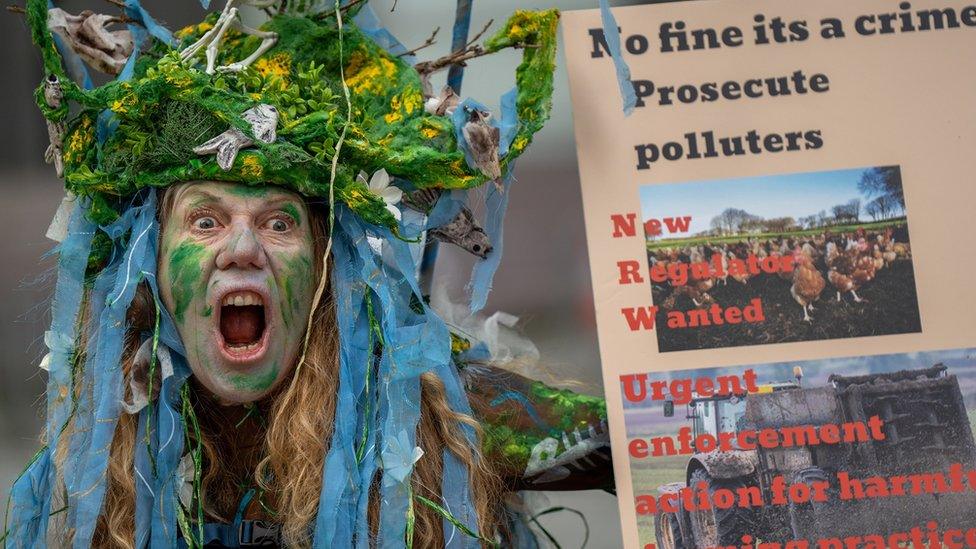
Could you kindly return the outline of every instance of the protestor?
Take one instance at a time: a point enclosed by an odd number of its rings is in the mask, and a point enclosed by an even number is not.
[[[45,444],[13,486],[5,540],[14,547],[138,547],[290,545],[319,547],[533,545],[515,490],[612,487],[604,401],[552,388],[500,367],[497,324],[460,331],[431,308],[417,280],[425,234],[461,246],[484,259],[475,270],[471,311],[482,308],[500,252],[498,238],[514,162],[550,114],[558,12],[518,12],[489,39],[455,57],[410,66],[396,41],[361,3],[228,1],[224,10],[172,36],[133,0],[125,2],[124,32],[76,22],[112,22],[104,16],[66,14],[41,0],[29,0],[26,13],[47,74],[36,96],[52,138],[47,158],[64,177],[68,194],[48,233],[60,241],[58,281],[46,344],[50,349]],[[498,120],[479,103],[432,91],[428,79],[436,69],[509,47],[523,50],[514,90],[504,97]],[[488,183],[488,230],[475,224],[460,192]],[[273,17],[258,30],[244,25],[236,11],[244,4],[267,9]],[[92,88],[84,65],[111,71],[116,80]]]

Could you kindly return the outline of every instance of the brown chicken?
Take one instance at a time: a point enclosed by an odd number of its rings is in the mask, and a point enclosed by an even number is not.
[[[825,280],[819,271],[814,267],[812,257],[798,250],[794,255],[793,282],[789,292],[803,309],[805,321],[813,321],[809,313],[814,310],[813,304],[820,296],[826,284]]]
[[[874,278],[876,271],[874,258],[869,254],[860,254],[856,248],[835,256],[828,264],[828,279],[837,291],[837,300],[841,302],[841,293],[850,292],[856,302],[866,301],[857,295],[856,290]]]
[[[686,285],[676,286],[672,292],[661,305],[666,310],[672,310],[675,306],[677,297],[681,295],[685,295],[689,297],[697,308],[705,308],[714,303],[714,300],[707,292],[713,288],[715,283],[715,278],[708,278],[691,281]]]

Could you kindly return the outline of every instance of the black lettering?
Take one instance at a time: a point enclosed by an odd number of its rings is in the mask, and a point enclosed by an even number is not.
[[[662,156],[667,160],[673,161],[678,159],[682,156],[683,150],[680,144],[676,142],[668,142],[663,146],[662,151]]]
[[[789,24],[790,36],[790,41],[793,42],[805,41],[809,36],[809,32],[806,26],[806,21],[794,21]]]
[[[778,152],[782,151],[782,136],[778,134],[770,134],[764,137],[764,147],[767,151],[772,152]]]
[[[843,24],[838,18],[827,18],[822,20],[821,21],[821,37],[825,39],[837,38],[841,38],[845,37],[845,33],[843,29]]]
[[[692,103],[696,101],[698,97],[698,90],[695,86],[689,85],[684,85],[678,88],[677,93],[678,99],[683,103]]]
[[[625,41],[625,46],[628,52],[635,55],[639,55],[645,53],[649,47],[649,43],[646,37],[640,34],[636,34],[628,37]]]
[[[743,35],[741,30],[737,27],[726,27],[722,33],[722,42],[727,46],[734,47],[741,46],[743,42]]]
[[[762,88],[762,84],[761,80],[757,79],[748,79],[744,84],[743,89],[746,96],[752,98],[758,98],[763,96]]]
[[[954,10],[950,8],[943,9],[919,10],[917,14],[919,21],[919,30],[922,31],[933,29],[953,28],[960,27]]]
[[[641,107],[645,106],[644,98],[654,95],[654,85],[652,81],[648,80],[634,80],[632,82],[637,100],[636,99],[635,107]]]
[[[749,148],[749,152],[753,154],[759,154],[762,152],[762,148],[760,146],[760,136],[756,130],[750,130],[746,136],[746,140]]]
[[[701,88],[702,102],[712,102],[717,100],[719,96],[716,83],[704,83]]]
[[[592,39],[593,47],[591,54],[591,58],[602,58],[605,54],[609,56],[610,54],[608,45],[602,28],[593,28],[588,30],[588,33]]]
[[[868,36],[875,34],[876,30],[872,27],[868,27],[868,23],[874,23],[874,15],[861,15],[855,21],[855,29],[859,35]]]
[[[886,14],[879,14],[878,19],[881,24],[880,34],[890,34],[895,32],[894,24],[892,24],[897,17],[897,14],[890,13]]]
[[[899,4],[899,9],[905,10],[899,16],[901,20],[901,28],[902,32],[915,31],[911,12],[907,11],[911,7],[909,2],[903,2]]]
[[[960,18],[963,24],[967,26],[976,26],[976,6],[969,6],[964,8],[960,14]]]
[[[672,101],[670,97],[674,90],[674,86],[666,86],[657,89],[660,95],[659,105],[671,105]]]
[[[636,145],[635,148],[638,160],[636,169],[641,170],[645,170],[650,168],[652,163],[658,159],[659,153],[657,146],[653,144],[643,144],[641,145]]]
[[[686,27],[683,21],[678,21],[673,24],[669,22],[662,23],[659,29],[660,51],[664,53],[672,52],[676,50],[672,45],[672,39],[677,39],[677,51],[686,51],[688,48],[686,37],[684,32],[674,32],[674,30],[681,31]]]
[[[805,132],[804,137],[806,141],[805,149],[810,150],[820,149],[824,144],[820,130],[812,130]]]
[[[818,93],[822,93],[829,90],[829,81],[828,77],[824,74],[818,74],[813,75],[810,79],[810,87],[811,91]]]
[[[766,29],[764,23],[765,19],[762,14],[758,14],[753,17],[756,24],[753,28],[755,35],[755,45],[764,45],[770,43],[766,33]]]
[[[714,29],[708,28],[706,29],[696,29],[691,31],[692,38],[694,39],[694,50],[718,48],[720,46],[717,33]]]
[[[733,100],[737,99],[741,97],[739,83],[732,81],[728,81],[723,84],[722,89],[722,94],[726,99]]]
[[[795,151],[800,150],[799,141],[803,136],[801,132],[787,132],[785,135],[787,142],[786,151]]]

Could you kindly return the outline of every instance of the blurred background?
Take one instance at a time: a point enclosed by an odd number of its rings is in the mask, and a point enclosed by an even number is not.
[[[40,62],[22,15],[0,10],[0,71],[4,81],[0,114],[0,235],[0,361],[0,501],[5,501],[9,486],[39,446],[37,436],[42,424],[45,375],[36,367],[45,353],[42,336],[48,324],[50,300],[54,281],[52,243],[43,236],[62,196],[62,186],[42,157],[47,144],[46,128],[31,95],[41,79]],[[574,391],[603,396],[583,222],[569,94],[564,60],[560,49],[552,119],[519,162],[505,227],[504,259],[497,274],[486,312],[504,311],[520,317],[522,330],[540,349],[541,365],[555,379],[572,384]],[[369,3],[387,27],[408,49],[422,45],[435,27],[441,27],[436,44],[419,52],[418,60],[433,59],[449,52],[455,2],[451,0],[374,0]],[[617,547],[621,545],[616,498],[602,492],[547,493],[549,504],[576,508],[588,517],[590,530],[589,547]],[[471,62],[465,76],[462,97],[473,97],[497,110],[499,97],[512,86],[520,53],[509,51]],[[515,9],[557,7],[563,10],[596,8],[597,0],[484,0],[473,2],[472,35],[492,18],[496,29]],[[434,282],[457,302],[463,300],[473,261],[470,256],[452,247],[442,245]],[[172,31],[201,20],[205,12],[196,0],[143,0],[143,5]],[[583,524],[572,513],[555,513],[540,519],[564,547],[579,547],[583,538]],[[103,0],[70,0],[56,3],[73,14],[85,9],[114,14],[115,8]],[[616,0],[612,5],[641,3]],[[433,82],[439,90],[444,75]],[[224,3],[215,0],[213,9],[220,9]]]

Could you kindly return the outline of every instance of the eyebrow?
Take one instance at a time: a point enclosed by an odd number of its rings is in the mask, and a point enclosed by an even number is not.
[[[214,202],[218,203],[223,201],[220,197],[199,189],[192,189],[187,192],[186,196],[182,198],[181,202],[189,201],[189,206],[194,207],[209,202]]]

